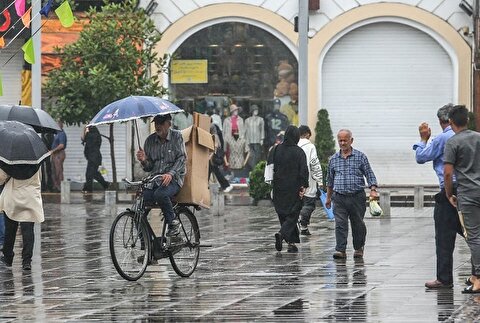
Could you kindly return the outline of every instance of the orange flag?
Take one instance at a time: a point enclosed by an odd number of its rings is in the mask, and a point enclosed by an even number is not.
[[[1,48],[5,47],[5,43],[3,35],[1,38],[0,36],[0,48]]]
[[[26,28],[30,28],[31,14],[31,7],[30,7],[21,18],[23,23]]]

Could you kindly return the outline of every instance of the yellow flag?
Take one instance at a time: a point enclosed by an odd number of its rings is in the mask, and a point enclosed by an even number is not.
[[[1,38],[0,36],[0,48],[1,48],[5,47],[5,43],[3,35]]]
[[[74,18],[73,13],[69,4],[68,1],[64,1],[55,11],[59,19],[62,26],[67,28],[72,26],[74,22]]]
[[[30,38],[22,47],[23,52],[24,50],[24,60],[29,63],[32,64],[36,63],[35,62],[35,57],[32,38]]]
[[[31,94],[32,90],[32,86],[31,81],[32,81],[31,70],[29,70],[23,69],[21,75],[22,84],[21,99],[21,103],[22,105],[31,106],[32,104]]]
[[[31,8],[29,8],[24,14],[21,18],[23,23],[26,28],[30,28],[31,14]]]
[[[0,75],[0,96],[3,96],[3,90],[2,77],[0,73]]]

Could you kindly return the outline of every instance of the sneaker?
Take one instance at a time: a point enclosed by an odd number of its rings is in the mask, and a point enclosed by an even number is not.
[[[281,251],[282,249],[282,239],[283,241],[282,235],[278,232],[276,233],[275,234],[275,247],[277,251]]]
[[[12,263],[8,263],[3,255],[1,258],[0,256],[0,263],[1,263],[7,267],[11,267],[12,265]]]
[[[22,265],[22,269],[25,271],[31,271],[32,268],[30,263],[26,263]]]
[[[293,253],[297,253],[298,251],[298,247],[293,243],[289,243],[287,248],[287,252]]]
[[[333,254],[333,258],[336,259],[346,259],[347,257],[346,253],[345,252],[337,251]]]
[[[166,235],[168,237],[172,237],[178,235],[180,232],[180,223],[177,219],[173,219],[175,220],[172,220],[171,224],[168,225],[168,229]]]
[[[228,193],[233,190],[233,186],[231,185],[230,185],[222,191],[225,193]]]
[[[311,234],[308,228],[304,229],[301,229],[300,233],[301,235],[310,236]]]

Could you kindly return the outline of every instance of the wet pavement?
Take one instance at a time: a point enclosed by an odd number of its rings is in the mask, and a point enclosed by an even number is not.
[[[0,266],[0,322],[19,321],[55,322],[70,321],[96,321],[233,322],[255,321],[268,322],[429,322],[445,321],[454,322],[480,321],[480,297],[460,294],[470,270],[468,249],[464,240],[458,239],[455,254],[455,286],[452,290],[425,291],[424,282],[435,277],[435,266],[432,209],[392,208],[392,216],[387,218],[366,217],[368,232],[364,261],[354,261],[350,241],[347,261],[333,261],[334,241],[333,223],[326,220],[318,208],[312,218],[311,236],[303,237],[297,254],[275,251],[273,235],[279,227],[273,207],[227,206],[225,216],[214,216],[205,211],[197,212],[202,237],[201,242],[213,246],[201,249],[199,265],[191,278],[181,278],[175,274],[168,260],[163,260],[157,265],[149,266],[144,276],[137,282],[128,282],[121,278],[115,270],[110,258],[108,243],[109,228],[116,212],[124,209],[130,205],[118,205],[116,209],[108,210],[100,203],[71,204],[45,203],[46,222],[36,228],[36,242],[32,273],[22,272],[20,258],[21,235],[17,238],[16,255],[12,269]],[[155,216],[151,219],[158,228],[159,217]]]

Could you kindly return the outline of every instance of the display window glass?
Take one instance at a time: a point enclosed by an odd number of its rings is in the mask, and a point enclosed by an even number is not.
[[[271,109],[273,99],[278,98],[287,103],[298,94],[297,77],[298,68],[296,59],[289,49],[277,38],[272,34],[260,28],[249,24],[237,22],[229,22],[212,25],[197,32],[191,36],[173,53],[170,68],[170,82],[169,89],[172,98],[198,112],[204,113],[213,105],[218,108],[219,113],[228,114],[229,105],[234,103],[242,108],[241,114],[250,115],[249,107],[254,104],[260,107],[260,114],[263,115]]]

